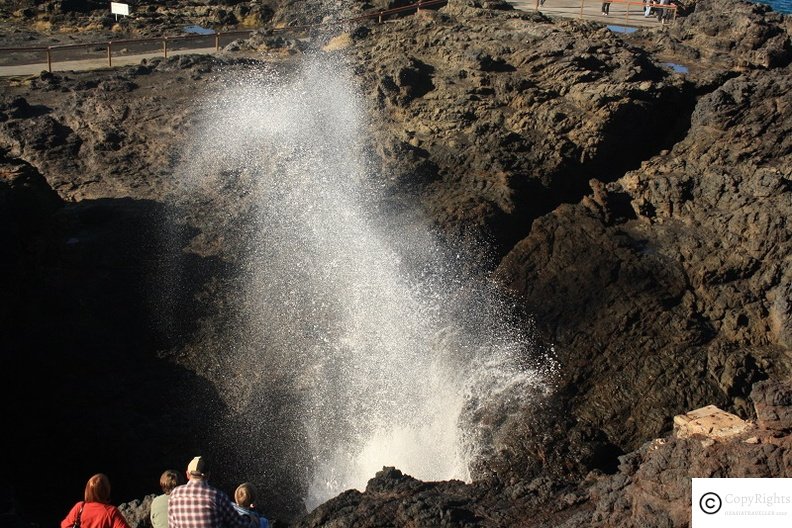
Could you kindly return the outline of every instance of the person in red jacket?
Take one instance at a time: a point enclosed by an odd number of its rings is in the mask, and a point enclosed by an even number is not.
[[[84,501],[77,502],[61,523],[61,528],[72,528],[79,518],[79,528],[130,528],[126,521],[118,509],[110,503],[110,495],[111,489],[110,482],[107,476],[103,474],[96,474],[89,479],[86,485],[84,493]]]

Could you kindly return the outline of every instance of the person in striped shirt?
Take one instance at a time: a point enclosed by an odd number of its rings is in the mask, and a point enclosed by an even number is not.
[[[168,506],[168,528],[248,528],[249,522],[247,518],[238,514],[228,496],[208,483],[209,473],[204,457],[198,456],[192,459],[187,468],[188,483],[174,488],[170,495]]]

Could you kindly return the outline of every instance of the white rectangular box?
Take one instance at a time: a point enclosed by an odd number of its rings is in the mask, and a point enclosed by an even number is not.
[[[761,526],[761,528],[790,528],[792,524],[792,478],[692,478],[692,519],[691,528],[744,528],[748,526]]]
[[[129,5],[124,3],[111,2],[110,7],[111,5],[111,12],[112,14],[128,16],[129,14]]]

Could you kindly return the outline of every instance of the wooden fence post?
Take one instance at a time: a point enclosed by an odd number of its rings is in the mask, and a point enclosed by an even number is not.
[[[163,37],[163,54],[165,59],[167,59],[168,55],[167,54],[167,37]]]
[[[108,41],[107,46],[107,52],[108,66],[112,68],[112,41]]]
[[[52,74],[52,60],[51,47],[47,47],[47,58],[48,72]]]

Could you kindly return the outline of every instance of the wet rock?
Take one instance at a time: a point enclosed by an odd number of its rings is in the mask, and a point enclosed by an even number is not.
[[[395,468],[383,468],[368,484],[364,493],[354,490],[350,490],[320,506],[307,516],[294,524],[295,527],[306,528],[333,525],[353,525],[365,528],[380,526],[385,519],[396,525],[422,527],[441,526],[445,527],[484,526],[480,512],[475,511],[469,487],[458,481],[425,483],[403,474]]]
[[[118,508],[126,521],[130,528],[151,528],[150,514],[151,508],[151,503],[156,496],[155,494],[145,496],[142,500],[135,500],[125,503],[120,504]]]
[[[689,525],[691,478],[756,477],[790,477],[788,461],[792,455],[792,436],[780,436],[778,430],[746,425],[743,431],[724,436],[717,431],[700,431],[692,437],[664,437],[644,443],[639,449],[619,457],[618,466],[608,475],[596,470],[573,485],[564,485],[547,477],[519,480],[505,486],[493,480],[466,485],[450,483],[421,483],[392,468],[386,468],[370,481],[365,492],[349,491],[326,503],[295,526],[347,525],[378,526],[376,519],[398,525],[421,526],[483,526],[494,527],[523,526],[530,527],[557,526],[567,528],[600,527],[683,527]],[[772,388],[766,383],[761,389],[769,395],[788,392],[789,386]],[[791,409],[786,397],[776,398],[777,408],[783,415]],[[395,501],[402,501],[398,509],[392,510]]]

